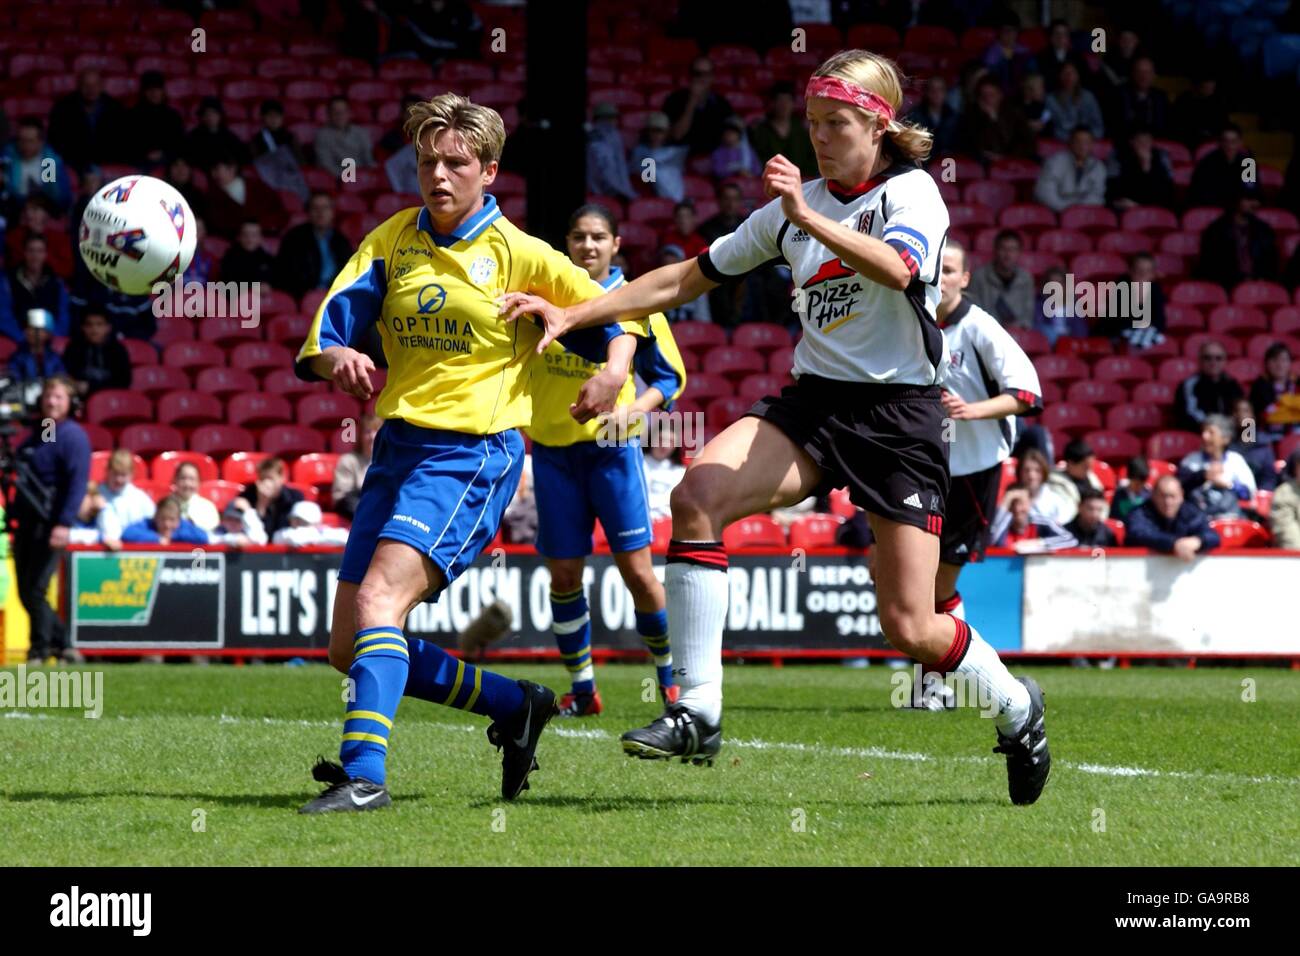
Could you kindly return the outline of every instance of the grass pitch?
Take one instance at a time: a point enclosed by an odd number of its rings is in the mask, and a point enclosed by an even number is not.
[[[1290,865],[1300,858],[1300,674],[1278,669],[1029,669],[1045,688],[1054,768],[1044,796],[1032,808],[1010,806],[1003,760],[992,754],[994,727],[969,710],[936,714],[893,709],[889,668],[729,666],[723,756],[712,769],[627,759],[616,742],[621,731],[652,720],[660,708],[641,699],[647,666],[609,665],[596,671],[606,710],[598,719],[553,722],[542,739],[531,789],[512,804],[499,799],[500,758],[484,737],[484,719],[407,698],[400,707],[389,760],[390,810],[328,817],[300,817],[295,810],[321,789],[308,775],[315,755],[336,756],[341,723],[340,676],[322,665],[266,667],[110,665],[104,668],[104,714],[97,721],[66,710],[0,711],[0,865],[423,865],[685,864],[998,865]],[[563,689],[568,682],[558,666],[519,665],[502,671]],[[1254,680],[1254,701],[1243,700],[1243,679]]]

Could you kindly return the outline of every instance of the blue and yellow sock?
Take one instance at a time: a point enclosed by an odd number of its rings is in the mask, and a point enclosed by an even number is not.
[[[594,670],[591,653],[590,624],[589,608],[582,586],[570,593],[561,593],[551,589],[550,596],[553,618],[552,628],[564,663],[570,674],[573,694],[589,694],[595,691]]]
[[[393,626],[375,626],[358,631],[354,645],[354,658],[348,674],[354,691],[353,699],[348,702],[340,751],[340,761],[349,777],[363,777],[382,786],[385,782],[388,740],[410,666],[407,643],[400,628]]]
[[[654,660],[659,685],[663,687],[673,686],[672,659],[668,630],[668,622],[666,608],[651,612],[635,611],[635,627]]]
[[[453,656],[434,643],[413,638],[410,642],[410,668],[405,687],[405,695],[468,711],[497,720],[508,718],[524,705],[524,692],[516,681],[467,663]]]

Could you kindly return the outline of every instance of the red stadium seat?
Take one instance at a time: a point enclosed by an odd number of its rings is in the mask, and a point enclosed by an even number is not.
[[[305,454],[322,452],[326,450],[326,443],[320,432],[304,426],[290,425],[278,425],[266,429],[260,440],[260,450],[283,457],[295,457]]]
[[[779,395],[783,387],[791,381],[790,377],[785,377],[768,373],[761,373],[747,376],[740,381],[736,393],[738,397],[752,404],[762,398]]]
[[[89,422],[107,427],[117,427],[138,422],[151,422],[154,417],[153,401],[139,392],[121,389],[106,389],[94,393],[87,402],[86,413]]]
[[[302,314],[284,314],[271,317],[267,324],[267,339],[272,342],[278,343],[297,350],[305,340],[313,320],[314,316]]]
[[[1204,331],[1206,327],[1206,321],[1203,313],[1199,308],[1190,305],[1168,304],[1166,308],[1166,332],[1170,333],[1183,332],[1197,332]]]
[[[165,393],[158,399],[158,418],[160,422],[180,427],[194,427],[220,424],[224,423],[225,413],[220,399],[213,395],[197,391],[177,391]]]
[[[795,349],[791,347],[787,349],[778,349],[770,354],[768,358],[768,371],[773,374],[789,376],[791,374]]]
[[[1210,521],[1210,527],[1219,534],[1222,540],[1222,546],[1226,548],[1264,548],[1272,545],[1272,537],[1268,529],[1256,521],[1240,518],[1218,518]]]
[[[714,399],[708,403],[705,410],[706,424],[719,432],[742,417],[751,407],[752,403],[742,398],[733,396]]]
[[[1072,256],[1092,251],[1092,241],[1085,233],[1062,229],[1050,229],[1038,235],[1035,247],[1037,251],[1051,253],[1061,256]]]
[[[1158,459],[1177,462],[1187,455],[1200,449],[1201,443],[1199,436],[1190,432],[1169,430],[1155,433],[1147,440],[1147,459]]]
[[[1300,356],[1300,336],[1274,334],[1258,335],[1249,341],[1246,354],[1251,359],[1262,359],[1266,352],[1273,344],[1280,343],[1285,344],[1291,351],[1293,358]]]
[[[1058,355],[1103,357],[1113,354],[1114,346],[1110,339],[1098,337],[1085,337],[1063,336],[1056,340],[1054,351]]]
[[[1167,409],[1172,406],[1176,386],[1168,382],[1157,380],[1138,383],[1134,387],[1131,394],[1131,400],[1135,403],[1144,403]]]
[[[136,370],[147,367],[157,367],[159,362],[159,352],[153,343],[131,338],[119,339],[126,350],[132,366]]]
[[[1062,384],[1068,381],[1087,378],[1091,375],[1088,365],[1074,355],[1043,355],[1034,359],[1034,364],[1041,380],[1051,380]]]
[[[1017,326],[1009,326],[1006,330],[1028,356],[1033,357],[1048,354],[1051,350],[1050,343],[1044,334],[1036,329],[1027,329]]]
[[[286,483],[287,487],[297,490],[302,494],[305,500],[318,504],[321,502],[322,494],[318,488],[309,484],[304,484],[291,481]]]
[[[175,342],[187,341],[194,341],[197,336],[197,322],[193,319],[187,319],[182,317],[162,316],[157,319],[157,330],[152,339],[153,344],[163,349]]]
[[[1116,232],[1100,236],[1096,244],[1096,251],[1103,253],[1111,253],[1126,257],[1139,253],[1149,253],[1154,254],[1155,244],[1151,237],[1140,233],[1124,232]]]
[[[734,394],[734,390],[731,384],[727,379],[712,372],[702,372],[688,378],[685,395],[695,402],[706,403],[711,399],[730,396]]]
[[[298,309],[298,303],[292,296],[281,290],[269,289],[265,284],[261,288],[260,312],[268,316],[289,313],[296,313]],[[343,193],[335,196],[336,204]],[[362,174],[362,169],[357,171],[359,180]]]
[[[264,428],[276,425],[287,424],[294,421],[293,408],[289,401],[282,396],[257,392],[234,395],[228,402],[226,411],[227,419],[230,424],[252,429]]]
[[[1114,253],[1098,252],[1096,253],[1081,253],[1072,257],[1070,261],[1070,271],[1074,273],[1076,280],[1094,280],[1119,278],[1126,273],[1127,265],[1123,257]]]
[[[162,364],[188,371],[202,368],[226,365],[226,355],[223,349],[211,342],[177,341],[164,348]]]
[[[245,342],[235,347],[230,354],[230,367],[258,371],[281,368],[292,368],[296,354],[283,345],[271,342]]]
[[[1023,251],[1019,258],[1019,265],[1034,276],[1041,276],[1048,271],[1055,268],[1064,268],[1063,257],[1059,254],[1053,252]]]
[[[1174,387],[1178,386],[1181,382],[1197,372],[1198,366],[1197,359],[1185,357],[1167,358],[1160,363],[1157,372],[1158,381],[1167,383]]]
[[[735,381],[749,374],[766,371],[767,362],[763,355],[754,349],[740,348],[733,346],[720,346],[710,349],[702,355],[702,362],[713,374],[725,376]]]
[[[340,428],[348,418],[357,423],[361,414],[361,403],[353,397],[334,391],[318,394],[309,394],[296,401],[296,420],[298,424],[316,428]]]
[[[226,480],[209,480],[200,482],[199,495],[211,501],[219,512],[223,511],[230,502],[239,495],[243,487],[242,483]]]
[[[256,376],[246,370],[221,367],[200,369],[195,377],[194,390],[213,394],[224,401],[233,395],[260,391],[261,386]]]
[[[1071,403],[1105,406],[1117,405],[1129,401],[1128,391],[1115,380],[1081,380],[1070,383],[1065,399]]]
[[[630,202],[628,209],[628,219],[632,222],[655,223],[665,223],[671,221],[675,204],[673,200],[661,197],[643,197]]]
[[[89,440],[92,450],[112,450],[116,445],[113,433],[103,426],[83,421],[82,426]],[[11,442],[14,447],[18,447],[26,436],[26,432],[20,431]]]
[[[898,32],[892,27],[882,24],[869,23],[867,24],[856,24],[848,27],[847,36],[847,43],[850,48],[881,50],[897,50],[901,48],[902,40]]]
[[[1116,405],[1108,409],[1106,417],[1106,429],[1116,431],[1127,432],[1140,436],[1161,430],[1166,427],[1164,410],[1160,407],[1133,402]]]
[[[829,497],[831,512],[840,517],[847,519],[853,517],[859,509],[851,502],[849,491],[843,487],[831,491]]]
[[[193,387],[190,377],[182,370],[173,366],[152,365],[132,368],[132,390],[142,393],[154,400],[162,392],[176,390],[188,390]]]
[[[1114,534],[1116,539],[1116,545],[1120,547],[1124,546],[1126,535],[1126,527],[1120,520],[1113,518],[1107,518],[1103,520],[1108,528],[1109,527]]]
[[[324,452],[304,455],[294,462],[291,472],[292,480],[296,483],[302,485],[320,486],[328,488],[332,486],[334,475],[338,465],[339,454]]]
[[[199,472],[200,481],[218,479],[219,471],[216,462],[211,456],[193,451],[174,450],[165,452],[155,457],[152,463],[150,476],[153,480],[166,486],[170,486],[177,468],[183,463],[190,463],[195,465]]]
[[[1187,280],[1176,284],[1171,291],[1169,299],[1172,304],[1189,305],[1205,308],[1227,304],[1228,298],[1222,286],[1215,283],[1196,280]]]
[[[150,456],[177,449],[183,449],[185,444],[183,435],[178,429],[168,426],[145,423],[138,423],[121,428],[118,439],[118,445],[143,456]]]
[[[1258,358],[1233,358],[1226,363],[1225,370],[1227,375],[1248,386],[1262,371],[1262,364]]]
[[[1300,222],[1295,214],[1289,210],[1280,208],[1260,208],[1254,214],[1266,223],[1278,233],[1288,233],[1300,230]]]
[[[1117,218],[1114,212],[1104,206],[1073,206],[1062,211],[1060,215],[1060,229],[1081,232],[1091,235],[1115,232],[1119,227]]]
[[[726,331],[720,326],[704,322],[686,321],[677,323],[672,326],[673,337],[680,349],[703,349],[708,347],[723,346],[728,345]]]
[[[1233,290],[1231,300],[1234,305],[1245,306],[1253,306],[1259,308],[1285,306],[1289,305],[1289,297],[1285,287],[1275,282],[1260,280],[1251,280],[1239,283]]]
[[[1040,382],[1040,387],[1042,391],[1041,399],[1044,405],[1060,402],[1066,400],[1066,396],[1061,386],[1055,382],[1049,381]]]
[[[244,319],[232,317],[208,316],[199,323],[199,340],[205,342],[212,342],[224,348],[230,348],[244,341],[261,341],[262,331],[259,324],[246,325]]]
[[[1267,331],[1269,326],[1265,313],[1261,309],[1243,305],[1223,305],[1212,308],[1208,318],[1208,331],[1212,334],[1242,336],[1251,336],[1257,333]]]
[[[235,426],[216,424],[196,429],[191,433],[189,441],[189,450],[209,455],[215,459],[223,458],[240,451],[252,450],[256,444],[254,435],[246,429]]]
[[[1165,208],[1152,206],[1138,206],[1129,209],[1124,212],[1120,222],[1120,229],[1126,233],[1173,232],[1178,231],[1180,227],[1177,215]]]
[[[1284,306],[1273,311],[1270,323],[1271,331],[1278,335],[1300,335],[1300,306]]]
[[[114,450],[96,450],[92,452],[89,471],[89,479],[101,483],[105,478],[108,462]],[[138,454],[133,454],[132,457],[134,469],[132,482],[136,483],[147,479],[148,471],[146,460]]]
[[[1254,509],[1260,516],[1266,520],[1270,518],[1273,495],[1273,491],[1269,490],[1257,490],[1254,501]]]
[[[233,453],[221,462],[221,476],[223,480],[235,482],[242,485],[254,482],[257,477],[257,466],[263,460],[272,456],[268,453],[248,450]]]
[[[785,530],[769,515],[754,515],[735,522],[724,529],[723,536],[724,547],[729,551],[739,551],[755,549],[785,549],[787,545]]]
[[[968,203],[981,205],[996,210],[1001,210],[1012,205],[1016,198],[1015,188],[1009,182],[981,179],[967,184],[963,193],[963,200]]]
[[[1031,234],[1040,234],[1048,230],[1057,230],[1057,216],[1050,208],[1036,203],[1020,203],[1003,208],[996,222],[1003,229],[1014,229]],[[1041,244],[1037,248],[1044,248]]]
[[[1058,430],[1070,433],[1073,436],[1084,431],[1100,429],[1102,424],[1099,412],[1091,406],[1063,402],[1047,407],[1041,416],[1039,423],[1054,431]]]
[[[837,529],[846,520],[835,514],[809,514],[796,519],[789,528],[789,547],[800,548],[806,551],[826,547],[833,547],[837,545],[836,537]]]
[[[1137,438],[1123,431],[1111,429],[1101,429],[1087,432],[1083,437],[1093,449],[1098,458],[1109,466],[1122,464],[1132,457],[1141,454],[1141,444]],[[1108,466],[1106,471],[1111,471],[1111,487],[1113,487],[1113,471]],[[1093,469],[1101,479],[1100,469]]]
[[[1241,357],[1244,353],[1244,348],[1239,340],[1224,335],[1204,334],[1199,333],[1188,336],[1183,342],[1183,351],[1185,356],[1193,358],[1197,357],[1202,346],[1210,342],[1220,345],[1230,358]]]
[[[1149,363],[1142,359],[1129,356],[1109,356],[1099,360],[1093,368],[1093,374],[1097,380],[1123,383],[1145,381],[1154,377],[1154,371]]]
[[[994,210],[987,206],[977,204],[961,203],[955,203],[948,206],[951,228],[958,229],[992,226],[998,221]],[[1003,210],[1004,216],[1011,209]]]
[[[753,322],[741,324],[736,330],[733,336],[732,345],[736,347],[768,351],[778,348],[790,347],[791,341],[790,333],[783,326],[772,323]]]

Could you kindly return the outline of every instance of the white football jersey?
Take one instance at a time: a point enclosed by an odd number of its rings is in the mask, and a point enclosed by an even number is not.
[[[753,213],[735,232],[718,238],[698,257],[702,272],[714,282],[728,282],[772,260],[789,264],[795,284],[795,306],[805,331],[795,350],[793,369],[795,377],[805,373],[841,381],[936,385],[947,363],[944,340],[936,322],[939,271],[949,223],[948,211],[931,176],[918,167],[898,163],[848,193],[822,179],[803,184],[805,201],[811,209],[847,227],[879,239],[894,247],[912,271],[913,281],[905,291],[898,291],[862,277],[819,241],[786,220],[778,197]]]
[[[963,298],[941,327],[947,346],[949,364],[942,386],[969,403],[981,401],[1008,392],[1031,406],[1029,415],[1042,411],[1041,388],[1036,370],[1026,353],[994,317],[967,298]],[[955,476],[968,475],[990,468],[1009,457],[1015,442],[1017,422],[1015,415],[1000,419],[964,420],[953,422],[953,441],[950,447],[950,473]]]

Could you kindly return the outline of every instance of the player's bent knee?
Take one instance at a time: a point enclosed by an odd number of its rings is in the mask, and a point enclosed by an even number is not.
[[[688,470],[676,487],[671,491],[670,502],[674,524],[711,519],[717,516],[724,497],[714,483],[704,479],[696,471]]]
[[[900,605],[882,605],[879,614],[881,627],[886,638],[892,647],[901,652],[915,657],[924,652],[929,623],[928,618],[933,616],[933,609],[926,609],[925,614],[913,610]]]

